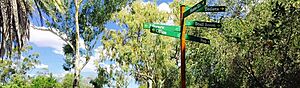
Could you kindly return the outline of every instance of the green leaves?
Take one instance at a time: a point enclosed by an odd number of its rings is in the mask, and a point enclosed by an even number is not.
[[[40,63],[37,59],[39,56],[39,54],[35,52],[31,53],[28,52],[33,48],[31,46],[25,47],[24,47],[22,51],[22,58],[20,59],[4,59],[0,60],[0,81],[4,84],[0,84],[0,86],[6,85],[6,84],[10,86],[14,86],[15,85],[14,82],[15,80],[16,82],[23,81],[20,83],[24,84],[23,83],[25,84],[23,85],[19,84],[22,86],[28,86],[25,82],[27,82],[19,77],[22,77],[30,70],[34,68],[35,68],[36,65]],[[18,52],[14,50],[12,54],[16,54]],[[18,56],[14,56],[11,58],[18,58]]]
[[[32,81],[31,88],[41,88],[39,87],[48,88],[62,88],[62,86],[59,82],[58,84],[58,81],[54,78],[52,76],[51,74],[50,77],[44,76],[39,76],[35,77]]]
[[[62,87],[65,88],[72,88],[73,83],[73,79],[74,75],[70,73],[69,73],[65,75],[63,80],[62,83]]]
[[[109,75],[107,73],[104,69],[100,67],[99,69],[98,67],[98,75],[96,79],[90,81],[90,83],[94,85],[94,87],[99,88],[103,88],[105,84],[107,84],[109,82],[108,79]]]
[[[116,62],[116,64],[121,64],[122,71],[114,73],[116,74],[132,74],[138,82],[145,83],[149,86],[158,87],[163,87],[163,84],[168,84],[169,87],[176,84],[174,82],[177,77],[169,77],[166,75],[174,75],[177,73],[176,62],[175,60],[170,58],[172,54],[170,53],[174,49],[173,45],[174,39],[157,35],[151,34],[149,30],[142,29],[143,22],[152,22],[156,23],[165,22],[168,20],[169,16],[166,12],[160,12],[154,3],[145,3],[141,1],[136,1],[131,5],[126,7],[120,11],[114,14],[113,20],[115,20],[124,30],[117,31],[113,30],[107,30],[103,37],[103,44],[108,52],[113,52],[108,56],[112,56],[111,60]],[[169,71],[173,71],[172,73],[168,73]],[[117,78],[121,78],[117,75]]]

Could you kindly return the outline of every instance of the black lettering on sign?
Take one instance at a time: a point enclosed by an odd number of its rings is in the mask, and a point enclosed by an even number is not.
[[[194,24],[195,27],[202,27],[215,28],[221,28],[221,23],[211,22],[203,22],[195,21]]]
[[[196,22],[193,24],[197,27],[204,27],[205,25],[205,23],[201,22]]]
[[[198,37],[191,35],[189,35],[189,37],[190,39],[188,40],[192,41],[206,44],[210,44],[210,40],[205,38]]]
[[[205,23],[205,26],[208,27],[216,27],[216,24],[212,23]]]
[[[192,8],[191,7],[190,13],[193,13],[194,12],[203,6],[201,3],[199,4],[197,4],[196,7]]]
[[[204,11],[207,12],[225,12],[225,8],[227,7],[224,6],[206,6]]]

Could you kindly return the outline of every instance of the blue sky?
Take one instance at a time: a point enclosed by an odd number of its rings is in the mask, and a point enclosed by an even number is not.
[[[63,70],[62,66],[64,62],[63,58],[64,58],[63,54],[62,53],[62,48],[61,48],[65,43],[65,42],[55,35],[49,32],[36,30],[31,30],[30,33],[31,33],[30,38],[30,43],[29,43],[33,48],[33,50],[29,52],[38,52],[40,55],[38,59],[39,61],[40,59],[41,64],[36,66],[36,69],[33,70],[28,73],[31,75],[38,73],[36,72],[39,71],[43,71],[42,68],[48,68],[48,70],[49,72],[54,74],[54,76],[63,77],[67,72]],[[88,65],[83,69],[82,74],[83,77],[96,77],[97,73],[96,72],[96,68],[91,60]],[[34,13],[36,14],[33,14],[33,18],[31,19],[30,20],[31,24],[36,26],[40,26],[40,23],[38,14]],[[105,25],[107,29],[120,29],[120,27],[111,21],[110,21]],[[160,8],[167,9],[163,7],[169,3],[173,1],[171,0],[157,0],[157,5],[165,5]],[[133,81],[131,81],[129,87],[131,88],[135,88],[139,86]],[[93,57],[93,58],[97,59],[97,55],[96,53]],[[99,50],[99,48],[97,48],[93,51],[95,51]],[[98,47],[100,46],[100,42],[98,42]],[[152,0],[143,0],[146,1],[154,1]]]

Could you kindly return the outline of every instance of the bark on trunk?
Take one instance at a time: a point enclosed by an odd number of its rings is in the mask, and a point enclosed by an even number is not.
[[[79,87],[80,75],[80,71],[75,71],[73,84],[73,88],[79,88],[80,86]]]
[[[79,5],[77,0],[74,0],[75,4],[75,17],[76,33],[76,38],[75,53],[75,72],[74,77],[75,75],[74,79],[73,88],[80,88],[79,84],[80,78],[80,65],[79,67],[80,63],[79,65],[80,60],[79,45],[79,26],[78,17]]]

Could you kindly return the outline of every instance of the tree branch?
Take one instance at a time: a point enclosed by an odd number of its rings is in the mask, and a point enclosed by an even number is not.
[[[142,78],[153,80],[153,77],[142,73],[140,72],[135,72],[135,74],[137,74],[139,76],[144,77]]]
[[[82,66],[79,65],[80,72],[86,65],[87,65],[90,59],[90,56],[86,56],[86,58],[85,56],[86,60]]]
[[[52,33],[59,37],[66,43],[69,45],[71,46],[69,47],[71,47],[74,52],[75,50],[75,49],[71,42],[66,38],[64,38],[60,33],[59,35],[59,30],[58,30],[54,28],[41,27],[33,26],[35,25],[30,25],[31,28],[36,30],[47,31]]]

